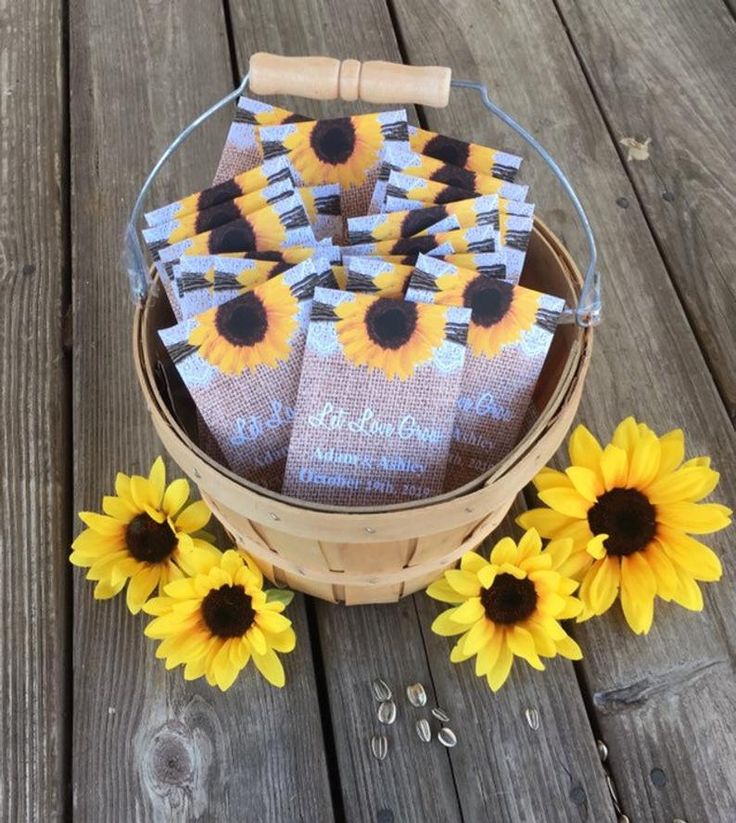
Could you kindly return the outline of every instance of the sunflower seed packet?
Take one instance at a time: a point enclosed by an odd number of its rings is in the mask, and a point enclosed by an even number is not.
[[[262,126],[258,133],[265,159],[284,156],[288,158],[290,171],[298,186],[339,183],[342,193],[342,211],[344,218],[365,214],[376,182],[383,155],[392,148],[408,150],[408,136],[406,111],[400,110],[276,126]]]
[[[317,276],[312,260],[307,260],[286,272],[219,306],[214,307],[159,333],[209,432],[215,439],[230,469],[239,475],[267,489],[280,491],[293,417],[307,325]]]
[[[522,161],[522,157],[492,148],[468,142],[410,125],[409,130],[410,147],[414,152],[434,158],[446,164],[511,182],[515,180]]]
[[[214,180],[215,184],[221,183],[257,166],[263,162],[263,154],[257,131],[260,126],[306,121],[311,119],[264,102],[241,96],[238,101],[233,122],[230,127]]]
[[[302,201],[298,194],[294,193],[288,197],[249,215],[229,222],[211,230],[157,250],[157,268],[177,319],[183,319],[173,281],[173,267],[183,256],[198,256],[240,251],[257,251],[278,249],[283,247],[308,245],[313,246],[317,243],[309,223]]]
[[[430,235],[385,240],[374,243],[358,244],[349,247],[349,253],[360,256],[407,256],[421,253],[437,255],[443,254],[494,252],[496,233],[491,225],[473,228],[453,230]]]
[[[516,445],[532,400],[532,395],[547,355],[564,303],[562,299],[534,291],[502,280],[466,270],[432,257],[419,256],[406,296],[407,300],[430,301],[435,304],[466,307],[472,311],[461,390],[458,396],[454,430],[444,490],[452,490],[472,481],[495,465]]]
[[[270,161],[201,191],[193,193],[172,203],[168,204],[146,213],[145,218],[148,227],[170,222],[207,209],[250,193],[261,190],[280,182],[293,182],[285,158],[275,158]]]
[[[464,360],[470,310],[318,288],[315,293],[283,486],[284,493],[305,500],[335,505],[366,506],[405,502],[433,496],[442,490]]]
[[[409,237],[421,234],[429,234],[459,228],[469,228],[484,225],[498,226],[498,198],[494,194],[444,205],[425,206],[414,201],[402,201],[410,204],[405,210],[386,209],[384,213],[352,218],[347,220],[348,240],[350,244],[375,242],[387,239]]]
[[[373,294],[394,299],[403,297],[414,270],[414,265],[392,263],[378,257],[361,257],[345,256],[345,262],[347,291]]]
[[[343,221],[341,207],[341,193],[339,184],[324,184],[326,185],[299,187],[298,192],[302,199],[314,234],[318,241],[325,240],[341,240],[343,233]]]

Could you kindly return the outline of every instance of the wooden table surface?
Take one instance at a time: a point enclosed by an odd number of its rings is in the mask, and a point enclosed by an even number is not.
[[[181,127],[231,88],[255,50],[449,64],[457,77],[484,80],[495,99],[540,138],[569,174],[595,225],[605,280],[605,312],[579,417],[603,438],[629,413],[661,431],[682,425],[692,454],[711,453],[723,475],[718,499],[736,501],[736,294],[736,161],[736,25],[733,0],[223,0],[0,0],[0,276],[3,288],[0,358],[0,444],[3,456],[0,693],[0,820],[156,821],[161,820],[266,821],[616,821],[613,795],[630,821],[706,823],[736,820],[733,531],[710,539],[727,561],[724,582],[706,587],[706,611],[697,615],[659,601],[652,634],[637,638],[626,629],[618,609],[573,631],[586,652],[579,666],[558,658],[541,674],[520,663],[497,697],[465,666],[448,664],[449,643],[428,631],[437,606],[422,594],[392,606],[343,608],[298,597],[289,609],[299,637],[297,651],[286,659],[288,688],[276,691],[250,672],[225,694],[165,671],[122,599],[94,604],[90,585],[67,562],[69,543],[80,527],[75,511],[97,507],[118,469],[142,472],[160,451],[134,378],[130,349],[132,308],[118,261],[125,216],[149,167]],[[367,742],[375,726],[369,682],[380,674],[399,691],[418,680],[450,714],[461,742],[451,751],[418,742],[404,700],[385,762],[372,759]],[[229,120],[225,112],[169,166],[155,195],[163,203],[209,182]],[[521,147],[464,92],[455,92],[449,109],[410,112],[431,128],[514,149]],[[550,175],[531,159],[523,170],[540,214],[583,262],[583,244],[570,209]],[[286,101],[307,114],[337,113],[339,106]],[[628,158],[625,137],[648,143],[648,159]],[[596,740],[608,746],[608,760],[601,764]],[[537,730],[525,718],[530,708],[540,716]]]

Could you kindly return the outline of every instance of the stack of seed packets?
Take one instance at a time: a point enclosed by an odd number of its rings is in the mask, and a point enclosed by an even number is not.
[[[424,499],[469,483],[503,459],[519,440],[564,301],[531,290],[523,286],[524,260],[533,225],[534,205],[526,201],[527,187],[515,181],[521,157],[410,126],[403,110],[316,120],[242,96],[212,186],[148,213],[144,235],[178,323],[158,333],[193,401],[199,425],[199,446],[234,472],[257,485],[307,501],[336,505],[375,506]]]

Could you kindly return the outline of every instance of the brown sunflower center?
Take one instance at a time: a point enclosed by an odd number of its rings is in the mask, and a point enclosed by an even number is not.
[[[607,554],[617,556],[626,556],[645,548],[656,535],[656,509],[646,496],[636,489],[616,488],[602,494],[588,512],[588,523],[593,534],[609,534],[604,546]]]
[[[441,160],[445,163],[460,167],[464,167],[467,162],[469,154],[469,146],[455,139],[441,135],[437,135],[428,141],[424,148],[423,153]]]
[[[219,253],[238,252],[254,250],[256,246],[256,236],[253,228],[247,219],[239,218],[212,229],[208,245],[210,253]]]
[[[249,292],[223,304],[217,309],[215,324],[220,335],[233,345],[240,346],[252,346],[264,339],[268,328],[268,316],[261,299],[253,292]]]
[[[512,300],[512,290],[508,284],[493,278],[481,275],[472,280],[466,287],[463,294],[464,307],[472,309],[472,319],[475,324],[488,328],[496,324],[502,320],[510,308]]]
[[[342,164],[348,161],[352,155],[355,147],[356,138],[354,126],[350,118],[338,118],[329,120],[318,121],[311,133],[310,140],[311,148],[320,161],[334,165]]]
[[[527,578],[519,579],[508,573],[498,574],[489,589],[483,589],[481,593],[481,602],[485,610],[487,618],[497,624],[509,625],[524,621],[534,612],[537,602],[537,595],[533,582]]]
[[[211,590],[203,599],[201,609],[204,620],[211,633],[216,636],[226,638],[240,637],[249,629],[255,619],[255,611],[252,606],[252,600],[241,585],[224,585],[219,588]]]
[[[417,308],[415,303],[394,300],[387,298],[380,298],[371,305],[366,313],[365,322],[368,335],[373,342],[385,349],[399,349],[409,341],[416,328],[417,322]]]
[[[131,519],[126,528],[126,545],[129,552],[137,561],[151,563],[159,563],[169,558],[176,547],[178,542],[175,534],[168,522],[158,523],[146,513],[142,513]]]

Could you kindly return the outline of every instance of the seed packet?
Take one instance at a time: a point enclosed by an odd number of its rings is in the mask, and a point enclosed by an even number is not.
[[[444,490],[450,490],[466,484],[492,467],[512,449],[517,442],[565,300],[480,274],[468,271],[432,257],[419,256],[405,299],[469,308],[472,312],[465,364]]]
[[[287,155],[290,172],[298,185],[316,185],[324,183],[337,183],[341,186],[343,217],[365,214],[384,154],[392,147],[408,151],[408,134],[405,110],[400,110],[276,126],[263,126],[258,130],[265,160]]]
[[[341,241],[344,228],[341,207],[341,196],[339,184],[323,184],[325,185],[299,187],[298,192],[302,199],[314,234],[318,241],[325,240]]]
[[[282,158],[275,158],[270,161],[206,189],[189,195],[145,214],[145,219],[148,227],[154,226],[176,220],[244,195],[263,189],[280,182],[293,182],[286,160]]]
[[[448,204],[428,206],[419,202],[419,208],[415,208],[417,201],[403,201],[410,204],[405,210],[386,209],[384,213],[352,218],[347,220],[348,240],[351,244],[369,243],[392,238],[410,237],[420,234],[427,234],[450,230],[452,225],[447,221],[454,218],[455,228],[467,228],[483,225],[498,226],[498,198],[494,194]],[[433,232],[429,228],[436,228]]]
[[[246,293],[159,333],[207,428],[216,441],[232,471],[261,486],[276,491],[280,490],[293,417],[310,308],[317,277],[312,260],[308,260]]]
[[[257,132],[259,126],[308,121],[310,118],[277,107],[264,102],[241,96],[238,101],[233,122],[230,127],[215,177],[213,183],[218,184],[243,172],[251,169],[263,162],[263,155]]]
[[[208,232],[203,233],[158,250],[156,265],[177,319],[182,319],[172,279],[174,265],[182,256],[197,256],[235,251],[247,251],[277,249],[291,246],[316,245],[316,239],[309,225],[305,209],[298,194],[294,194],[288,197],[238,220],[231,221]]]
[[[363,506],[392,504],[434,496],[442,489],[464,359],[469,310],[317,288],[314,299],[283,486],[284,493],[305,500],[336,505]]]
[[[513,182],[523,161],[521,157],[499,150],[450,137],[410,125],[409,130],[410,147],[414,152],[425,155],[466,170]]]
[[[350,254],[361,256],[390,256],[394,255],[405,256],[418,253],[425,253],[434,255],[473,252],[471,253],[490,252],[495,250],[495,232],[492,226],[480,226],[475,228],[459,229],[432,235],[384,240],[375,243],[359,244],[349,247]]]
[[[345,288],[349,291],[367,293],[393,298],[403,298],[410,279],[414,271],[414,265],[392,263],[377,257],[361,257],[345,256],[346,282]]]

